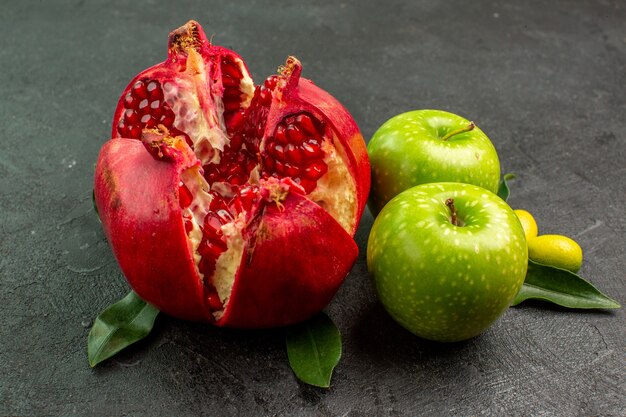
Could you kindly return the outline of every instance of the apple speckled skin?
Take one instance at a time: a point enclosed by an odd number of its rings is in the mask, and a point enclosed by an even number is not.
[[[459,182],[477,185],[497,193],[500,176],[500,165],[496,150],[492,143],[482,130],[475,126],[469,131],[456,134],[444,140],[442,139],[450,133],[468,126],[471,122],[464,118],[451,113],[439,110],[416,110],[397,115],[386,122],[376,131],[368,145],[368,150],[372,171],[372,190],[370,195],[369,208],[375,216],[390,199],[406,189],[421,184],[435,182]]]
[[[399,194],[384,207],[375,221],[370,234],[367,249],[367,266],[381,302],[392,317],[405,328],[423,338],[444,342],[465,340],[480,334],[496,321],[506,310],[524,282],[528,257],[524,231],[517,217],[506,203],[496,195],[485,189],[472,185],[457,183],[432,183],[414,187]],[[460,225],[454,225],[451,220],[451,208],[445,204],[447,199],[453,199]]]

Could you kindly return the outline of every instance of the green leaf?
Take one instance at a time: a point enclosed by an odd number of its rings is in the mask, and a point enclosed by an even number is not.
[[[131,291],[126,297],[104,310],[96,319],[88,337],[88,355],[90,366],[93,367],[99,363],[113,356],[125,348],[147,336],[153,328],[154,322],[159,310],[142,300],[135,292]]]
[[[508,173],[503,176],[503,177],[500,182],[497,194],[500,197],[505,201],[507,201],[507,200],[510,195],[510,190],[507,181],[516,178],[516,174]]]
[[[529,260],[527,273],[524,284],[512,303],[513,307],[528,299],[538,299],[554,303],[563,307],[581,309],[608,308],[620,308],[620,304],[602,293],[586,280],[574,273],[560,268],[541,264]]]
[[[329,388],[332,373],[340,358],[342,349],[340,332],[330,318],[325,313],[321,313],[306,322],[290,327],[287,331],[286,341],[289,363],[294,373],[299,379],[307,384],[325,388]]]

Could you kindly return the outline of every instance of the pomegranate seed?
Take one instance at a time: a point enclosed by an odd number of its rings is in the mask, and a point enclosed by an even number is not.
[[[282,160],[286,159],[285,158],[285,155],[283,146],[279,144],[275,144],[274,147],[274,155],[277,159]]]
[[[233,218],[231,214],[225,209],[221,209],[217,211],[217,215],[222,222],[222,224],[225,224],[233,220]]]
[[[190,219],[186,218],[184,218],[184,225],[186,233],[189,234],[193,229],[193,223]]]
[[[274,167],[274,171],[279,175],[281,175],[281,176],[285,174],[285,167],[284,163],[276,159]]]
[[[296,125],[290,124],[286,129],[286,133],[287,137],[291,143],[297,144],[301,144],[303,143],[305,139],[305,135],[304,134]]]
[[[222,80],[223,85],[226,87],[238,87],[240,83],[240,81],[238,78],[234,78],[227,75],[225,75]]]
[[[150,81],[147,86],[148,96],[150,100],[162,100],[163,96],[163,92],[158,82],[154,81]]]
[[[127,137],[129,138],[140,139],[141,137],[142,130],[140,126],[136,125],[133,126],[129,128],[131,129],[127,131]]]
[[[127,109],[124,114],[124,119],[126,123],[130,125],[135,124],[139,121],[139,114],[135,111],[132,109]]]
[[[263,137],[265,129],[265,125],[263,124],[258,124],[256,127],[256,134],[258,138]]]
[[[127,108],[132,108],[136,107],[138,100],[134,98],[130,91],[126,94],[124,101],[124,106]]]
[[[212,243],[207,240],[203,240],[205,241],[198,247],[198,251],[202,257],[207,258],[217,259],[224,250],[217,244]],[[222,240],[218,239],[214,241],[216,243]]]
[[[301,148],[304,158],[308,160],[320,158],[324,157],[324,152],[323,152],[319,143],[316,140],[312,139],[303,144]]]
[[[238,134],[237,134],[232,137],[231,138],[229,146],[231,150],[236,151],[238,151],[241,147],[243,142],[243,138]]]
[[[311,193],[316,187],[316,182],[305,179],[300,179],[299,183],[304,189],[306,193],[307,194]]]
[[[303,130],[310,135],[316,136],[320,134],[315,127],[313,121],[309,115],[305,114],[300,114],[296,117],[295,121],[299,126]]]
[[[278,79],[278,77],[276,76],[269,76],[264,82],[264,86],[269,89],[272,90],[274,89],[277,83]]]
[[[315,181],[325,174],[328,168],[326,164],[322,161],[316,161],[311,163],[308,167],[304,169],[304,175],[307,179]]]
[[[285,150],[285,154],[287,159],[291,164],[298,165],[303,161],[303,154],[301,149],[297,147],[290,143],[291,144],[288,144]]]
[[[240,166],[238,165],[234,165],[229,168],[228,173],[230,175],[239,175],[243,172]]]
[[[264,105],[266,106],[270,105],[272,98],[272,94],[271,90],[270,90],[264,86],[261,86],[258,97],[259,97],[260,105]]]
[[[228,123],[228,130],[231,131],[238,130],[242,125],[244,121],[244,117],[245,111],[242,109],[232,114],[230,119]]]
[[[271,172],[274,168],[274,160],[268,155],[266,155],[263,160],[264,164],[263,164],[266,171]]]
[[[143,99],[139,104],[138,109],[141,114],[146,114],[149,110],[149,102],[147,99]]]
[[[179,202],[181,209],[185,209],[185,208],[189,207],[193,200],[193,196],[187,186],[185,185],[181,182],[179,186]]]
[[[206,298],[209,309],[213,311],[220,310],[224,307],[223,306],[217,293],[210,293]]]
[[[161,118],[161,123],[167,127],[169,128],[169,127],[173,126],[173,121],[174,123],[175,116],[173,112],[169,107],[170,106],[166,106],[164,113]]]
[[[229,63],[223,60],[221,68],[223,73],[233,78],[238,79],[242,78],[242,74],[239,68],[236,63],[232,62]]]
[[[216,259],[209,257],[202,257],[199,263],[198,267],[203,274],[208,277],[212,274],[215,268]]]
[[[274,136],[278,142],[279,142],[285,146],[288,142],[287,137],[285,133],[285,129],[284,125],[280,124],[282,125],[278,125],[274,134]]]
[[[151,114],[156,117],[157,115],[160,117],[162,111],[161,102],[160,100],[155,100],[150,103],[150,106]]]
[[[300,173],[300,169],[296,166],[295,166],[288,163],[286,164],[285,165],[285,174],[291,177],[298,177]]]
[[[148,97],[148,93],[145,84],[141,81],[137,81],[133,86],[131,90],[134,97],[141,100],[141,99],[145,99]]]
[[[240,102],[236,100],[223,100],[225,112],[226,111],[235,111],[239,110],[240,106]]]
[[[210,212],[209,212],[205,218],[204,221],[204,228],[207,229],[213,229],[216,235],[221,236],[222,233],[221,230],[222,223],[216,213]]]

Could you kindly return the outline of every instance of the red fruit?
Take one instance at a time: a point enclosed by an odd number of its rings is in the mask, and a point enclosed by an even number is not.
[[[167,60],[140,73],[130,82],[120,99],[113,120],[113,139],[102,147],[95,173],[95,198],[105,231],[124,274],[138,295],[168,314],[187,319],[209,321],[221,326],[266,327],[285,325],[301,321],[321,310],[331,299],[356,260],[357,248],[353,238],[369,192],[370,172],[365,143],[353,119],[338,101],[309,81],[300,77],[301,63],[291,56],[279,73],[255,88],[241,57],[228,49],[211,45],[198,23],[192,21],[171,33]]]

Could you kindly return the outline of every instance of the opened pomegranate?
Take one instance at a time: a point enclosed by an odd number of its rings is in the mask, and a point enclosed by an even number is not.
[[[329,302],[357,259],[357,247],[353,238],[369,192],[370,172],[365,143],[352,117],[336,99],[301,76],[301,63],[292,57],[260,86],[254,86],[242,57],[225,48],[212,45],[197,22],[191,21],[170,34],[167,60],[140,73],[132,80],[120,98],[113,120],[113,137],[101,150],[95,172],[95,197],[106,235],[129,283],[140,296],[166,313],[185,319],[209,321],[218,325],[249,328],[279,326],[299,322],[318,312]]]

